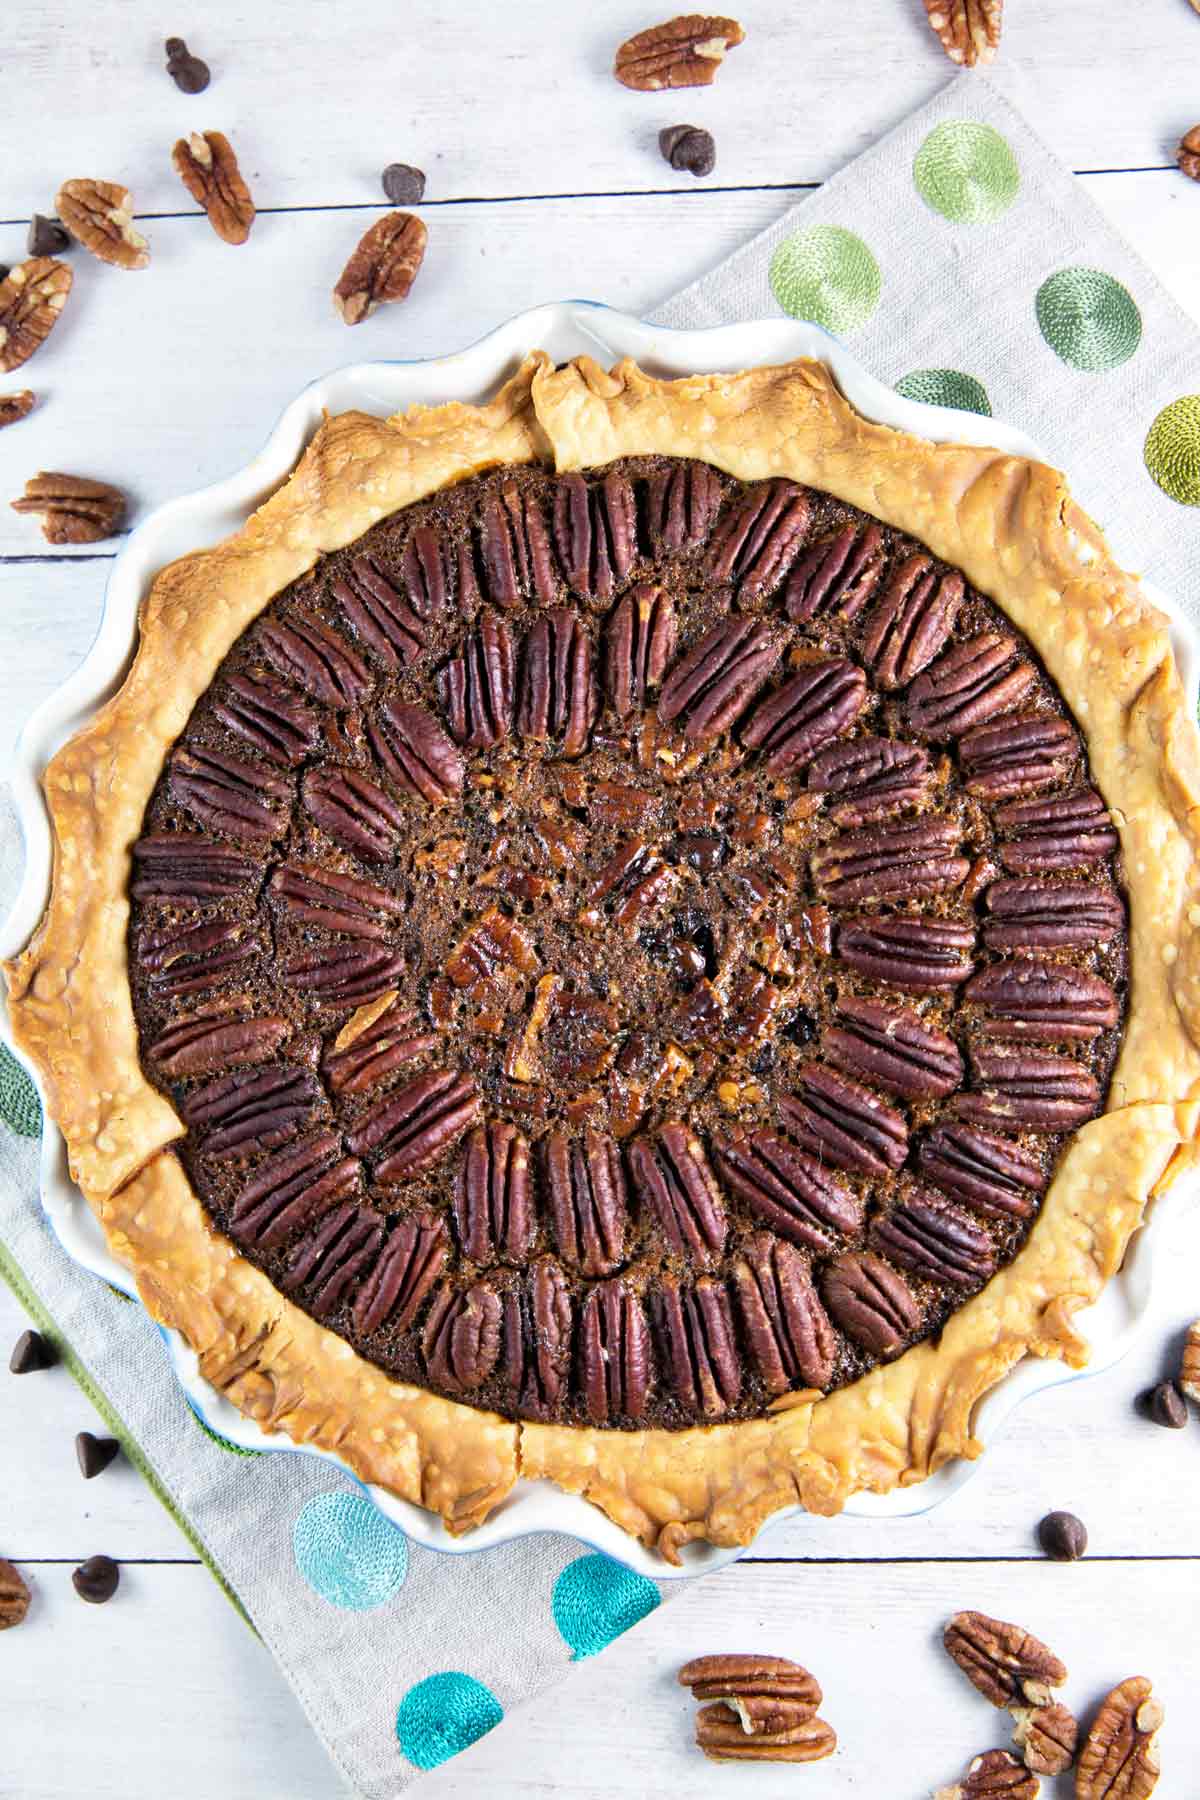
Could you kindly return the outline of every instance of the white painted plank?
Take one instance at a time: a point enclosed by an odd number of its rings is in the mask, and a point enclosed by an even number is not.
[[[0,749],[0,781],[7,779],[13,746],[28,715],[77,668],[92,643],[100,617],[109,562],[89,559],[48,562],[0,562]]]

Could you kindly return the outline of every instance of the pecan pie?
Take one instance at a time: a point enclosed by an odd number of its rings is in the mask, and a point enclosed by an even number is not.
[[[8,972],[17,1039],[38,1062],[78,1180],[154,1314],[186,1335],[210,1381],[264,1425],[337,1450],[359,1472],[469,1528],[525,1473],[583,1493],[670,1558],[692,1536],[735,1544],[786,1503],[832,1513],[852,1491],[912,1482],[977,1447],[974,1405],[1025,1353],[1084,1359],[1071,1319],[1115,1270],[1147,1204],[1193,1155],[1197,1084],[1196,744],[1165,624],[1048,468],[983,448],[933,444],[865,421],[817,363],[677,381],[534,356],[489,404],[328,419],[287,484],[231,540],[164,569],[144,607],[140,650],[124,687],[45,774],[59,852],[47,918]]]

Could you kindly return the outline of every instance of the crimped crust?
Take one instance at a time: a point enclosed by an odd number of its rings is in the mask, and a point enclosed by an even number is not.
[[[971,1425],[978,1400],[1027,1353],[1086,1361],[1072,1318],[1115,1272],[1147,1206],[1195,1156],[1200,1097],[1200,913],[1195,860],[1200,759],[1165,620],[1113,562],[1101,536],[1048,466],[977,447],[934,444],[861,419],[819,363],[660,382],[627,362],[608,373],[586,357],[557,370],[538,354],[484,407],[417,408],[387,423],[348,413],[322,425],[292,478],[229,541],[171,565],[156,581],[142,613],[140,651],[123,689],[51,762],[44,781],[57,845],[52,900],[31,945],[7,967],[15,1038],[41,1069],[51,1111],[68,1141],[72,1171],[153,1314],[183,1332],[211,1382],[258,1422],[337,1451],[358,1474],[441,1513],[453,1531],[482,1521],[519,1475],[546,1476],[589,1499],[673,1561],[689,1538],[742,1544],[782,1505],[833,1514],[851,1493],[918,1481],[956,1456],[980,1453]],[[386,515],[450,482],[489,466],[553,457],[559,469],[589,468],[645,452],[701,458],[742,481],[781,475],[826,491],[917,538],[995,601],[1032,642],[1086,735],[1092,771],[1120,832],[1130,906],[1131,995],[1126,1032],[1105,1115],[1080,1129],[1063,1157],[1033,1231],[1017,1258],[952,1317],[942,1333],[828,1397],[796,1393],[770,1418],[673,1433],[516,1424],[393,1381],[285,1299],[208,1222],[169,1146],[183,1131],[172,1107],[142,1076],[125,959],[129,850],[166,754],[231,644],[283,586]]]

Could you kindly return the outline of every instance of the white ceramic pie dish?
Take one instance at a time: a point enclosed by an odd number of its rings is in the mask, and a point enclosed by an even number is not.
[[[869,418],[940,441],[977,443],[1036,458],[1043,454],[1023,433],[988,418],[905,400],[871,376],[832,338],[815,326],[774,319],[691,332],[658,327],[592,302],[562,302],[521,314],[464,351],[432,360],[354,364],[313,382],[289,405],[258,457],[227,480],[159,507],[131,534],[111,568],[98,635],[77,673],[37,709],[22,731],[14,758],[13,793],[27,851],[21,890],[0,932],[0,955],[15,955],[35,928],[48,896],[53,845],[39,781],[49,758],[119,686],[134,650],[138,607],[158,569],[174,558],[229,535],[289,473],[323,413],[355,408],[385,416],[418,401],[481,400],[535,347],[562,361],[586,352],[606,364],[628,354],[657,375],[744,368],[812,355],[828,364],[847,398]],[[664,1579],[722,1566],[743,1552],[696,1544],[685,1547],[683,1567],[672,1569],[587,1502],[544,1482],[521,1481],[485,1523],[466,1538],[453,1538],[436,1515],[373,1486],[366,1491],[417,1543],[447,1553],[475,1552],[540,1531],[564,1531],[646,1574]],[[1088,1374],[1109,1367],[1126,1352],[1149,1313],[1156,1269],[1175,1220],[1194,1194],[1196,1183],[1183,1181],[1160,1201],[1101,1299],[1075,1321],[1093,1347]],[[52,1127],[43,1135],[41,1171],[43,1209],[66,1250],[84,1267],[132,1296],[129,1273],[110,1255],[98,1222],[69,1178],[64,1141]],[[196,1358],[177,1332],[162,1332],[188,1402],[211,1429],[245,1449],[322,1456],[350,1474],[336,1456],[260,1430],[199,1377]],[[959,1460],[917,1486],[852,1498],[845,1511],[853,1516],[898,1518],[928,1511],[962,1486],[977,1465]],[[1042,1389],[1080,1376],[1060,1363],[1027,1358],[979,1406],[975,1432],[985,1442],[993,1437],[1018,1403]],[[1147,595],[1172,619],[1174,646],[1193,710],[1200,684],[1200,636],[1160,593]]]

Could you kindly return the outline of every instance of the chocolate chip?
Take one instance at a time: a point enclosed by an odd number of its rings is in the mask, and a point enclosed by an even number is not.
[[[1042,1549],[1049,1558],[1058,1561],[1073,1561],[1083,1556],[1087,1550],[1088,1537],[1086,1526],[1074,1515],[1064,1511],[1054,1511],[1043,1517],[1038,1526],[1038,1536]]]
[[[0,264],[0,282],[3,282],[8,276],[10,272],[9,266]]]
[[[72,1573],[72,1582],[79,1597],[90,1604],[103,1604],[113,1597],[119,1584],[120,1572],[118,1564],[106,1555],[96,1555],[86,1560]]]
[[[44,1370],[54,1366],[58,1359],[53,1345],[39,1333],[33,1330],[27,1330],[20,1335],[12,1351],[9,1364],[10,1372],[16,1376]]]
[[[697,178],[709,175],[715,167],[715,144],[712,136],[707,130],[689,125],[676,125],[661,129],[659,136],[659,146],[662,155],[674,169],[690,173]]]
[[[68,232],[56,221],[34,212],[31,218],[26,239],[27,252],[30,257],[43,257],[58,256],[69,248],[71,241]]]
[[[1148,1419],[1161,1426],[1172,1429],[1182,1429],[1188,1424],[1188,1409],[1182,1394],[1174,1382],[1165,1381],[1141,1394],[1138,1407]]]
[[[120,1443],[114,1438],[98,1438],[91,1433],[85,1431],[76,1434],[75,1446],[81,1474],[85,1480],[90,1480],[104,1471],[120,1453]]]
[[[381,176],[383,190],[389,201],[395,206],[409,206],[419,204],[424,196],[426,181],[424,172],[413,166],[398,162],[387,166]]]
[[[186,94],[198,94],[206,89],[211,79],[208,65],[190,53],[183,38],[172,37],[165,40],[166,68],[178,88]]]

